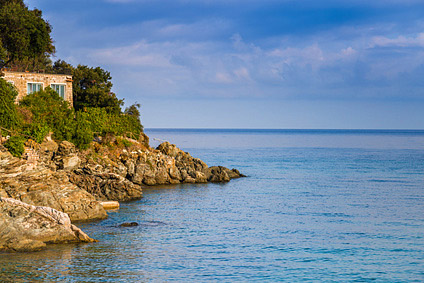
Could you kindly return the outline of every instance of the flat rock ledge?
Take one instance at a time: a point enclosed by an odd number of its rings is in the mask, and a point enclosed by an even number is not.
[[[49,207],[35,206],[27,204],[15,199],[9,198],[0,198],[0,252],[28,252],[37,251],[45,248],[47,244],[90,242],[97,242],[71,223],[69,216],[65,213],[59,211]]]

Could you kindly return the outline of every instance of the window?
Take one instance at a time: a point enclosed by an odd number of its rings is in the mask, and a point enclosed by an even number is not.
[[[65,85],[63,84],[51,84],[51,88],[59,94],[59,96],[63,98],[64,100],[65,98]]]
[[[30,94],[34,92],[37,92],[42,90],[43,88],[43,84],[41,83],[27,83],[27,93]]]

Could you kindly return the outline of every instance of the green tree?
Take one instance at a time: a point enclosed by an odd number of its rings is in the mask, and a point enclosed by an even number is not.
[[[134,133],[140,133],[143,131],[143,127],[140,120],[140,104],[138,103],[133,103],[135,104],[131,105],[125,109],[124,114],[127,116],[126,121],[127,127],[129,132]]]
[[[52,29],[49,23],[42,18],[42,13],[39,9],[29,10],[22,0],[0,0],[0,38],[2,46],[5,51],[2,66],[8,66],[13,65],[30,70],[43,68],[52,61],[48,58],[56,51],[50,34]]]
[[[0,66],[4,66],[5,63],[7,59],[7,52],[5,48],[4,48],[0,37]]]
[[[124,114],[126,114],[132,116],[133,116],[139,119],[140,115],[140,110],[139,112],[140,106],[140,104],[138,103],[134,103],[134,104],[130,106],[125,109]]]
[[[73,73],[74,67],[70,64],[63,60],[59,59],[60,60],[55,61],[53,65],[46,70],[47,72],[55,74],[67,74],[71,75]]]
[[[117,99],[116,94],[111,91],[112,85],[110,73],[99,67],[94,68],[82,65],[78,65],[78,67],[73,70],[73,92],[74,106],[77,111],[89,107],[98,107],[106,109],[108,113],[114,113],[116,114],[121,113],[121,107],[123,104],[123,100]]]

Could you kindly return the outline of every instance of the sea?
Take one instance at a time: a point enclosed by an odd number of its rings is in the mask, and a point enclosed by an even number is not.
[[[51,245],[45,251],[23,254],[0,254],[0,282],[333,282],[424,282],[424,131],[408,130],[306,130],[202,129],[146,129],[152,147],[167,140],[210,165],[220,165],[237,169],[247,177],[224,183],[171,185],[145,188],[143,199],[122,203],[119,210],[110,212],[107,220],[76,224],[99,242],[88,244]],[[118,225],[124,222],[137,222],[140,226],[123,228]]]

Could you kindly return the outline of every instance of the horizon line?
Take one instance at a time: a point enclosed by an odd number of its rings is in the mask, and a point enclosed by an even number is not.
[[[324,128],[217,128],[207,127],[203,128],[193,127],[185,127],[187,128],[177,127],[174,128],[170,127],[147,127],[143,130],[267,130],[290,131],[424,131],[424,129],[402,129],[380,128]]]

